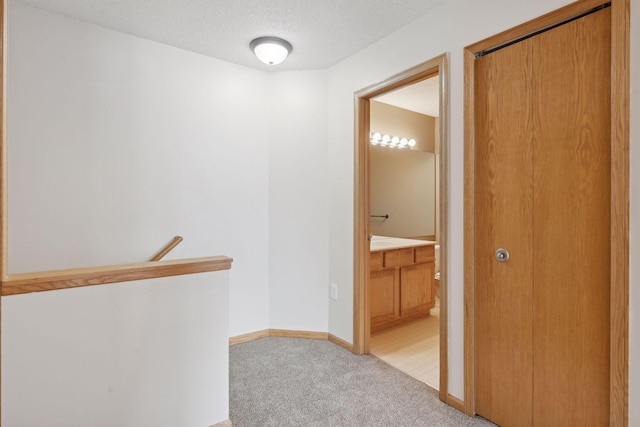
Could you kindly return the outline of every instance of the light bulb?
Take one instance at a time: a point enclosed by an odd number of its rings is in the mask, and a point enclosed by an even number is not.
[[[413,139],[409,139],[408,144],[410,147],[414,147],[416,144],[416,143],[415,139],[411,138]]]

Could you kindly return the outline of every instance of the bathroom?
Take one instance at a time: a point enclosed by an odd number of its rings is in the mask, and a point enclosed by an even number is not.
[[[436,76],[379,96],[372,100],[370,111],[370,213],[371,257],[385,249],[396,248],[405,252],[412,248],[429,250],[432,255],[424,259],[427,263],[396,268],[395,274],[388,270],[386,283],[373,257],[371,271],[371,303],[372,310],[370,352],[400,370],[438,390],[439,384],[439,242],[439,179],[438,172],[439,108],[438,101],[439,80]],[[420,310],[411,310],[403,321],[400,314],[406,305],[398,294],[403,293],[403,284],[397,284],[395,294],[391,289],[393,281],[401,282],[406,269],[407,276],[423,278],[428,275],[427,296],[421,295]],[[396,308],[396,316],[390,316],[391,306],[390,300],[395,298],[401,307]],[[423,267],[419,273],[411,272],[418,267]],[[375,292],[386,299],[381,302]],[[385,251],[383,255],[394,255]],[[410,264],[418,262],[416,257]],[[373,317],[381,312],[383,316]]]

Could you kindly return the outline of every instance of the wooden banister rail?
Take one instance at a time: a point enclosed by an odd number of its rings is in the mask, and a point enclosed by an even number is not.
[[[10,275],[7,280],[2,282],[2,296],[15,295],[36,292],[106,284],[156,278],[216,271],[230,269],[233,259],[225,256],[208,257],[163,261],[153,261],[141,263],[73,269],[18,274]]]
[[[158,261],[160,260],[184,239],[180,236],[175,236],[171,242],[170,242],[166,245],[157,253],[148,261]]]

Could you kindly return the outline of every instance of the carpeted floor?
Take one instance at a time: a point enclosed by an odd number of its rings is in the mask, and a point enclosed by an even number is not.
[[[479,418],[471,418],[440,402],[434,390],[372,356],[357,356],[329,341],[270,337],[232,346],[230,350],[230,418],[234,427],[297,426],[349,427],[362,426],[372,427],[379,426],[409,427],[414,426],[449,426],[453,427],[474,426],[494,426],[487,421]]]

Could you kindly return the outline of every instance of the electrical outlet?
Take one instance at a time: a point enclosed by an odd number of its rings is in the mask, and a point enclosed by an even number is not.
[[[338,299],[338,289],[337,284],[332,283],[330,286],[330,295],[331,299],[336,300]]]

